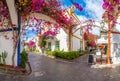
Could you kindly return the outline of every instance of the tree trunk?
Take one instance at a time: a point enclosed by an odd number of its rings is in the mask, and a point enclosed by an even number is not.
[[[18,45],[14,45],[12,58],[12,65],[15,66],[15,61],[14,60],[16,52],[16,48],[18,48],[16,46]]]
[[[13,50],[12,61],[12,65],[15,66],[15,61],[14,58],[15,60],[16,51],[18,44],[19,39],[21,34],[18,35],[16,30],[15,32],[13,28],[13,45],[14,43]]]

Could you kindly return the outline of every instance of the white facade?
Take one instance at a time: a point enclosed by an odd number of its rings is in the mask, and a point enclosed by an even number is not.
[[[48,46],[48,42],[51,42],[51,50],[54,51],[55,49],[55,47],[56,43],[55,45],[56,41],[59,41],[59,44],[60,50],[68,51],[68,35],[61,27],[60,32],[60,33],[55,36],[54,39],[49,40],[45,40],[47,41],[47,45],[45,46]],[[72,46],[71,44],[72,48],[72,51],[78,51],[79,48],[80,50],[80,40],[74,37],[72,37],[71,41],[72,39]],[[80,36],[80,31],[77,31],[75,34],[75,35]]]
[[[46,46],[48,49],[48,43],[51,42],[51,50],[54,51],[55,49],[55,47],[56,43],[55,45],[56,41],[59,41],[59,44],[60,50],[68,51],[68,39],[67,41],[68,38],[66,33],[61,27],[59,34],[58,34],[52,39],[50,39],[46,40],[47,44]]]
[[[77,51],[82,47],[81,44],[83,43],[80,43],[80,39],[78,39],[74,37],[72,37],[72,49],[73,51]],[[78,37],[80,37],[80,30],[77,31],[73,34],[76,35]]]
[[[112,38],[111,43],[112,43],[111,46],[111,52],[112,60],[114,64],[120,64],[120,34],[112,34],[112,36],[111,40]]]
[[[102,35],[101,36],[98,40],[97,38],[97,44],[101,44],[106,43],[108,42],[107,35],[104,34]]]
[[[111,56],[113,64],[120,64],[120,34],[113,34],[112,32],[111,37]],[[113,29],[112,27],[112,31],[119,32],[120,32],[120,26],[119,28],[120,25],[118,24],[117,23]],[[106,40],[105,42],[101,37],[101,41],[104,43],[105,43],[109,42]],[[118,17],[117,22],[120,22],[120,17]],[[107,26],[106,27],[107,29]],[[106,34],[106,36],[107,36],[107,35]]]
[[[13,40],[11,39],[7,40],[7,38],[6,40],[3,34],[1,37],[0,35],[0,54],[5,51],[8,53],[6,60],[6,64],[8,65],[12,65],[12,61],[13,49]],[[14,37],[13,36],[11,30],[10,32],[6,32],[7,36],[10,38]],[[15,64],[17,67],[17,53],[16,51],[15,60]],[[0,34],[6,33],[4,32],[0,32]]]
[[[111,34],[111,57],[113,64],[120,64],[120,34]],[[100,39],[97,40],[97,43],[102,44],[104,43],[105,44],[109,43],[108,42],[108,40],[107,35],[102,35]]]

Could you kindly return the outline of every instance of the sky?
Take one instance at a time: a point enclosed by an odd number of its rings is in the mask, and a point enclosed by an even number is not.
[[[26,30],[26,35],[23,36],[23,40],[26,41],[27,41],[29,40],[27,39],[32,40],[33,37],[37,35],[37,33],[34,27],[34,31],[33,32],[31,28],[30,28]]]
[[[102,15],[104,12],[103,7],[102,9],[103,0],[74,0],[72,1],[76,2],[82,6],[83,9],[84,10],[80,11],[76,9],[75,9],[74,13],[75,12],[80,20],[81,21],[89,20],[90,19],[94,20],[98,22],[101,22],[102,20]],[[60,0],[58,1],[62,2],[64,8],[68,8],[72,6],[73,5],[70,0]],[[100,28],[96,27],[93,29],[92,28],[92,33],[96,35],[100,35]]]
[[[75,12],[82,22],[83,19],[83,21],[88,19],[92,19],[97,21],[101,21],[102,19],[102,15],[104,11],[102,8],[102,6],[103,0],[73,0],[73,1],[78,3],[83,7],[83,11],[81,11],[81,12],[76,9],[75,8]],[[68,8],[71,6],[72,6],[72,4],[70,0],[59,0],[61,3],[62,1],[63,7]]]
[[[104,11],[102,8],[102,6],[103,0],[73,0],[73,1],[78,3],[83,7],[83,11],[78,11],[80,10],[75,9],[75,12],[80,20],[80,21],[84,21],[90,19],[97,21],[101,21],[102,19],[102,15]],[[72,6],[73,5],[70,0],[57,0],[61,2],[63,8],[66,9]],[[28,32],[26,36],[30,38],[35,36],[36,34],[37,33],[30,31],[32,30],[27,30],[27,32]],[[99,28],[95,28],[94,30],[93,28],[94,34],[99,34],[100,32],[99,31],[100,29]]]

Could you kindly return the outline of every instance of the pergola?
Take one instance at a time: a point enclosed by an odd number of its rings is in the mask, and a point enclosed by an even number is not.
[[[113,27],[115,26],[117,22],[116,21],[119,16],[120,12],[120,0],[102,0],[104,1],[103,5],[103,9],[105,9],[105,11],[103,15],[103,17],[104,21],[108,23],[108,51],[107,55],[108,59],[107,58],[108,64],[112,63],[110,62],[111,54],[111,33],[119,34],[119,32],[116,32],[112,31]]]
[[[59,26],[64,28],[66,29],[70,27],[71,26],[77,25],[76,24],[71,17],[69,17],[66,15],[64,14],[66,13],[65,10],[62,10],[61,7],[60,3],[56,0],[0,0],[0,4],[1,10],[0,8],[1,12],[0,13],[1,17],[6,18],[4,19],[9,21],[10,22],[5,22],[1,21],[0,31],[3,32],[15,30],[19,31],[18,32],[18,37],[15,39],[18,39],[18,42],[16,43],[17,49],[17,60],[18,58],[17,63],[19,67],[20,63],[20,53],[21,50],[20,46],[21,48],[20,37],[21,31],[22,27],[21,27],[23,22],[24,23],[25,23],[27,19],[28,21],[30,17],[32,17],[44,20],[51,22],[55,24],[59,24]],[[8,15],[7,18],[4,14],[3,16],[2,10],[6,10],[7,12],[6,14]],[[14,61],[14,58],[15,52],[14,53],[12,57],[13,60],[11,61]],[[7,24],[5,28],[5,24],[4,26],[3,23]],[[11,64],[14,65],[14,64],[15,63]],[[15,50],[14,48],[14,52]]]

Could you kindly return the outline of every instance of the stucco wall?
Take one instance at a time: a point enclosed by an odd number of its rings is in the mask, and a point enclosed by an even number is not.
[[[61,27],[60,32],[61,33],[57,34],[56,39],[60,41],[60,50],[68,51],[68,41],[67,41],[68,39],[67,35],[63,29]]]
[[[74,37],[72,37],[72,50],[74,51],[78,51],[79,48],[80,50],[80,40]],[[78,37],[80,37],[80,30],[79,30],[73,34],[76,35]]]
[[[60,50],[68,51],[68,36],[66,32],[61,28],[59,34],[56,35],[56,37],[54,37],[54,40],[49,40],[47,41],[51,41],[52,45],[51,44],[52,52],[55,48],[55,42],[56,40],[60,41]],[[71,41],[72,39],[72,49],[73,51],[77,51],[80,47],[80,40],[75,38],[76,37],[72,37]],[[80,35],[80,31],[78,31],[74,34],[77,35],[79,38]]]
[[[112,35],[111,39],[112,37],[111,44],[111,52],[112,62],[115,64],[120,64],[120,35],[118,34],[112,34]]]
[[[118,34],[111,34],[111,57],[113,64],[120,64],[120,35]],[[103,38],[105,37],[103,35],[101,38],[97,40],[97,43],[106,43],[107,45],[108,40]],[[106,34],[106,36],[107,36],[107,35]]]
[[[101,35],[101,38],[97,39],[97,43],[103,44],[101,43],[107,43],[108,42],[107,35]]]
[[[4,35],[0,36],[0,55],[3,51],[7,51],[8,53],[6,60],[6,64],[8,65],[12,65],[12,60],[11,60],[13,52],[13,41],[10,39],[11,40],[6,40],[4,36],[2,36]],[[12,32],[8,32],[7,35],[9,38],[13,38],[12,37]],[[16,53],[15,60],[15,65],[17,65],[17,55]],[[2,33],[3,32],[0,33],[1,35]]]

